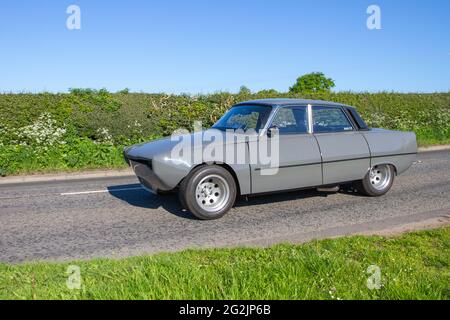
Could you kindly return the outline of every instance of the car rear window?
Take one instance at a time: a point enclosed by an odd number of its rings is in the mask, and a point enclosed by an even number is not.
[[[349,120],[341,108],[335,107],[324,107],[318,106],[313,108],[313,128],[314,132],[318,133],[335,132],[352,131],[353,127]]]

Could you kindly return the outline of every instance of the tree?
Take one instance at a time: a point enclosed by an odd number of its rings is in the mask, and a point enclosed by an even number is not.
[[[242,95],[249,95],[251,94],[251,90],[247,87],[243,85],[243,86],[240,87],[239,94]]]
[[[130,93],[130,89],[129,88],[125,88],[117,92],[120,94],[126,95]]]
[[[272,95],[279,95],[279,92],[277,90],[273,89],[264,89],[260,91],[256,94],[261,95],[269,96]]]
[[[301,93],[322,92],[327,92],[331,90],[331,88],[335,87],[335,83],[331,78],[327,78],[323,73],[319,72],[311,73],[302,76],[297,79],[297,82],[288,90],[292,93]]]

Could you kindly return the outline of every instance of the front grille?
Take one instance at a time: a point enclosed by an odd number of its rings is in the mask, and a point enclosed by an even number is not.
[[[126,156],[128,155],[124,154],[125,161],[130,165],[130,161],[131,161],[142,164],[146,166],[151,170],[152,170],[152,161],[151,159],[147,159],[136,157]]]
[[[130,161],[131,159],[134,163],[135,162],[145,165],[151,170],[152,170],[152,160],[142,159],[135,159],[131,158]]]

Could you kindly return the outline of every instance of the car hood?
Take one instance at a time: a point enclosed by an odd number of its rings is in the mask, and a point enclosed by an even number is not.
[[[125,152],[128,157],[137,158],[151,159],[159,155],[170,154],[174,147],[182,141],[191,141],[191,146],[194,148],[201,147],[203,148],[211,144],[237,143],[234,141],[244,141],[243,136],[249,137],[246,139],[257,139],[258,135],[256,134],[246,134],[235,132],[226,132],[214,129],[208,129],[208,130],[170,137],[139,144],[126,148]],[[217,141],[210,137],[221,137]]]
[[[163,138],[156,140],[152,141],[138,144],[125,148],[125,152],[128,157],[135,158],[147,158],[151,159],[156,155],[170,150],[178,143],[175,141],[171,141],[171,138]]]

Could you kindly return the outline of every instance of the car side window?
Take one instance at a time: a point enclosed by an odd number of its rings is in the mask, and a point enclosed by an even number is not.
[[[280,134],[291,134],[308,133],[308,124],[307,107],[284,107],[279,109],[272,122],[272,126],[278,127]]]
[[[313,108],[313,129],[315,133],[333,132],[337,132],[352,131],[353,127],[347,117],[344,113],[341,108],[331,107],[322,107],[318,106]]]

